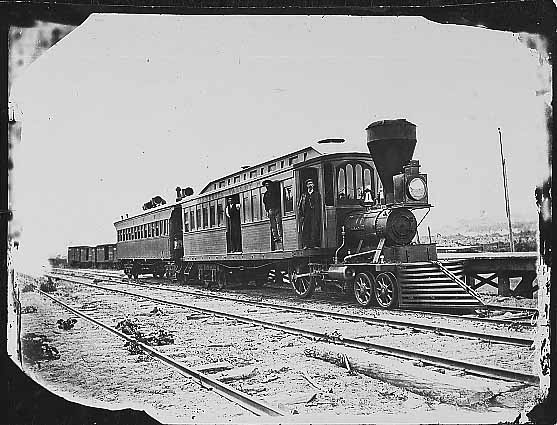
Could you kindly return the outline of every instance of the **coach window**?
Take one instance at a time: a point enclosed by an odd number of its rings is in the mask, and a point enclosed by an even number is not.
[[[338,174],[338,180],[337,184],[338,192],[338,199],[341,200],[345,200],[346,198],[346,185],[345,172],[343,168],[340,168]]]
[[[365,189],[370,189],[374,193],[374,181],[371,168],[364,164],[358,163],[348,163],[343,167],[339,167],[337,177],[338,197],[339,201],[352,203],[363,198],[363,193]]]
[[[200,229],[202,228],[201,217],[201,205],[196,205],[196,229]]]
[[[253,178],[257,177],[257,170],[254,170],[250,171],[250,179]]]
[[[223,181],[219,182],[219,188],[220,188],[224,187],[226,183],[224,182],[226,181]]]
[[[195,212],[193,207],[191,207],[189,212],[190,218],[189,223],[190,221],[190,230],[192,231],[196,229],[195,222]]]
[[[143,239],[147,238],[147,224],[143,224]]]
[[[252,220],[252,215],[251,200],[250,191],[247,191],[242,193],[243,201],[243,222],[251,222]]]
[[[284,181],[283,188],[284,215],[294,212],[293,189],[293,179],[288,179]]]
[[[167,236],[168,236],[168,219],[165,219],[164,222],[164,235]]]
[[[251,197],[253,213],[253,221],[259,221],[261,218],[260,194],[260,188],[255,189],[251,190]]]
[[[208,205],[207,203],[203,203],[202,206],[202,212],[203,224],[203,228],[207,228],[208,226]]]
[[[370,168],[365,168],[364,171],[364,185],[365,189],[370,190],[371,190],[373,194],[375,194],[374,183],[372,173]]]
[[[238,175],[239,176],[235,176],[234,179],[234,183],[239,183],[240,181],[240,176]]]
[[[187,209],[184,209],[184,227],[184,232],[189,232],[189,225],[190,227],[189,220],[189,209],[185,208]]]
[[[159,237],[160,236],[159,221],[156,221],[154,224],[154,235],[155,237]]]
[[[215,227],[216,220],[215,219],[215,211],[216,213],[215,202],[217,201],[210,201],[209,208],[209,226],[211,227]]]
[[[355,187],[356,193],[356,199],[362,199],[363,197],[363,173],[361,164],[356,164],[355,171],[355,177],[356,183]]]
[[[353,182],[354,176],[353,167],[351,164],[347,164],[346,169],[346,198],[349,199],[355,199],[354,192],[354,180]]]
[[[297,156],[290,157],[289,160],[289,165],[291,165],[295,164],[298,160],[298,156],[296,155]]]
[[[224,225],[224,209],[223,205],[224,199],[219,199],[217,202],[217,225],[220,227]]]

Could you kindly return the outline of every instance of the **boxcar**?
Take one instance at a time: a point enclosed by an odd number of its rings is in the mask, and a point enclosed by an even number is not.
[[[116,244],[103,244],[95,247],[96,255],[95,267],[103,269],[108,269],[115,268],[116,264],[115,251],[116,253]]]
[[[68,265],[71,267],[82,268],[91,267],[95,258],[94,253],[94,248],[86,246],[75,246],[68,248]]]

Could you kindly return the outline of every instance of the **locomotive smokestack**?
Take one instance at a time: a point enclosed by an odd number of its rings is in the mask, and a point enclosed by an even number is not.
[[[394,202],[393,176],[402,172],[404,165],[412,158],[417,141],[416,138],[416,126],[405,119],[400,119],[396,120],[384,120],[375,122],[371,124],[366,128],[367,134],[367,145],[381,180],[385,195],[386,203],[390,204]]]

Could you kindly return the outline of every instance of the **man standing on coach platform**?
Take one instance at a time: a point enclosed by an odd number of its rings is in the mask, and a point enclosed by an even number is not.
[[[307,189],[301,195],[298,206],[298,212],[301,223],[301,236],[303,247],[304,249],[311,248],[316,248],[320,247],[321,234],[321,198],[320,193],[316,190],[312,179],[307,179],[305,183]]]
[[[275,243],[275,247],[278,249],[282,249],[282,235],[283,231],[282,228],[281,201],[280,192],[276,183],[270,180],[264,180],[262,184],[266,189],[266,191],[263,196],[263,201],[266,212],[270,222],[270,228],[272,237]]]

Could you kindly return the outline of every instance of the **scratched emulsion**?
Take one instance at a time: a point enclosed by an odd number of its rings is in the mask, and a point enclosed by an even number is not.
[[[77,27],[74,26],[36,21],[35,27],[11,27],[9,31],[8,40],[8,97],[10,94],[13,83],[25,72],[26,68],[51,47]],[[21,141],[23,115],[18,105],[9,101],[9,117],[8,140],[10,152],[9,161],[9,169],[16,165],[11,153],[11,148]],[[17,237],[17,230],[10,227],[9,232],[11,238]],[[14,189],[9,178],[9,190]],[[12,210],[11,200],[9,196],[9,209]]]

